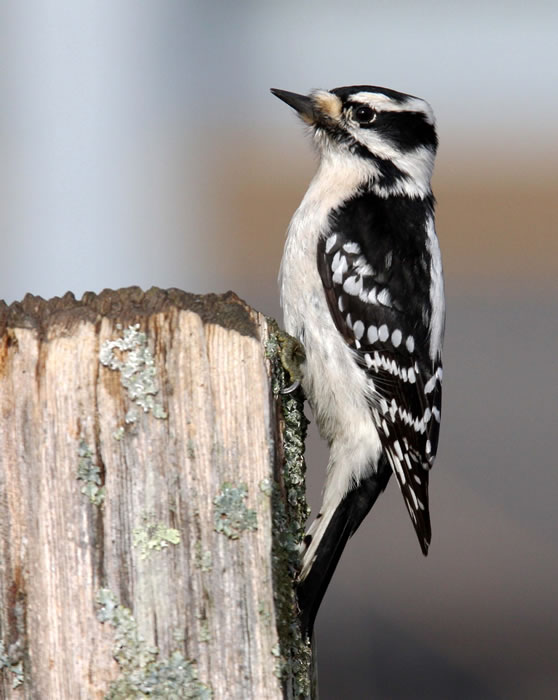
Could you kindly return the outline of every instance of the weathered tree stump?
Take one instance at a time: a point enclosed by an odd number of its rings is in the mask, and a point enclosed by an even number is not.
[[[303,480],[303,438],[306,426],[300,398],[278,394],[283,378],[274,326],[232,294],[200,297],[180,292],[132,288],[74,299],[72,295],[47,301],[31,296],[9,307],[0,302],[0,697],[48,700],[106,698],[192,698],[253,699],[311,697],[311,649],[300,637],[293,586],[299,542],[306,514]]]

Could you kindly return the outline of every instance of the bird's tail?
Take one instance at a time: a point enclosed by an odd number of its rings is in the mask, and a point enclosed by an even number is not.
[[[314,623],[319,607],[348,539],[353,535],[374,504],[378,496],[386,487],[392,471],[383,457],[379,462],[378,469],[345,495],[341,502],[329,512],[327,508],[320,512],[308,532],[304,540],[303,563],[298,585],[297,592],[303,631],[310,638],[312,634]]]

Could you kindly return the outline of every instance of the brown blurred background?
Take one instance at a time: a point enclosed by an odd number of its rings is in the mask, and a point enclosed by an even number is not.
[[[260,311],[280,317],[276,280],[286,227],[313,174],[315,159],[294,114],[267,92],[270,86],[296,91],[361,83],[384,85],[427,98],[437,113],[441,143],[434,182],[438,205],[437,226],[445,262],[448,309],[445,354],[445,401],[439,456],[431,479],[433,541],[429,558],[423,559],[397,489],[391,485],[348,547],[322,607],[317,626],[321,699],[558,698],[558,466],[556,452],[558,381],[557,339],[558,257],[556,138],[558,59],[555,3],[471,2],[461,6],[429,0],[421,3],[348,2],[225,3],[94,1],[73,4],[58,0],[48,4],[7,2],[0,7],[0,145],[0,297],[12,302],[30,291],[44,296],[136,284],[180,287],[197,293],[233,289]],[[313,434],[307,448],[310,499],[317,509],[327,456],[325,447]]]

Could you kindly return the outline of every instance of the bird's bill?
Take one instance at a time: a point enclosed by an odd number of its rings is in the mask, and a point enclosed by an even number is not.
[[[278,89],[271,89],[272,94],[273,94],[298,112],[298,113],[303,120],[309,123],[314,123],[315,117],[313,103],[310,97],[291,92]]]

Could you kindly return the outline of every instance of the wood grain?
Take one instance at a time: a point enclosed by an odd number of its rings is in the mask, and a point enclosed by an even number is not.
[[[273,538],[275,509],[288,517],[283,479],[282,404],[271,391],[272,365],[266,352],[270,332],[266,319],[232,295],[197,297],[174,291],[132,289],[47,302],[30,296],[21,304],[0,308],[0,694],[1,698],[201,697],[258,699],[309,696],[310,653],[295,632],[286,640],[281,629],[297,629],[292,583],[293,558],[278,556],[286,541]],[[289,576],[289,605],[278,606],[278,581]],[[117,370],[100,362],[111,351]],[[295,522],[293,532],[301,532],[302,523]]]

